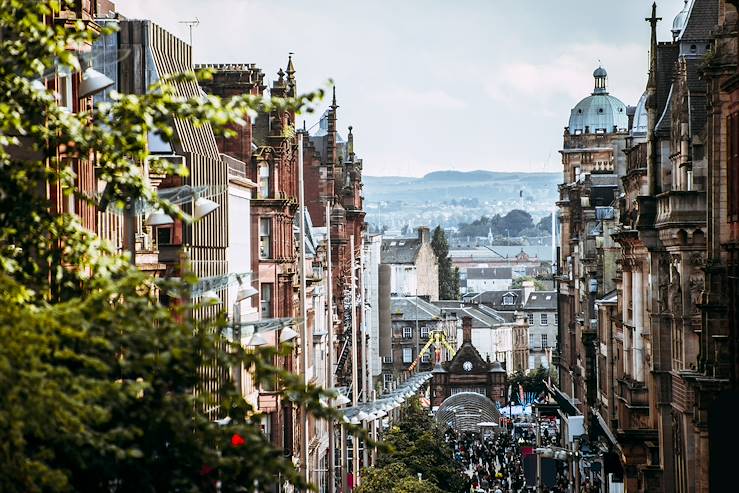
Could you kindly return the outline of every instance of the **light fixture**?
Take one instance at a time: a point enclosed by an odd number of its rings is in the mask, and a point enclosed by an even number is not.
[[[145,225],[150,226],[161,226],[171,224],[174,222],[172,217],[167,214],[161,209],[157,209],[148,216],[145,221]]]
[[[107,76],[91,67],[89,67],[82,73],[82,79],[79,86],[79,94],[80,100],[98,93],[113,85],[115,82]]]
[[[254,347],[263,346],[269,343],[267,341],[263,336],[258,333],[254,333],[246,342],[245,345],[249,347]]]
[[[202,304],[213,305],[220,304],[221,301],[220,298],[215,291],[211,290],[207,290],[209,291],[204,292],[200,299]]]
[[[279,342],[284,343],[282,342],[287,342],[299,336],[299,335],[296,331],[289,327],[286,327],[281,331],[279,339]]]
[[[199,197],[195,200],[194,207],[194,212],[193,216],[196,221],[202,218],[217,209],[221,205],[209,199],[203,197]]]
[[[236,301],[239,302],[258,294],[258,290],[251,286],[241,286],[237,293]]]

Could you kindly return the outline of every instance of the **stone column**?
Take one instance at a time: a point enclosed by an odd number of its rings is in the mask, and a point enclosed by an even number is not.
[[[640,382],[644,382],[643,353],[643,341],[642,337],[643,327],[643,279],[641,269],[637,268],[632,273],[633,320],[634,330],[633,338],[632,342],[633,348],[632,356],[633,360],[633,378]]]
[[[623,358],[624,372],[627,376],[632,374],[631,367],[631,321],[629,318],[628,314],[632,291],[632,272],[628,271],[623,271],[622,276],[622,295],[623,305],[622,309],[623,335],[623,347],[624,353]]]

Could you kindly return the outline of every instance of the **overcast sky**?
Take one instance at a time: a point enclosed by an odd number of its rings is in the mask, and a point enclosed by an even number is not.
[[[648,67],[649,28],[644,19],[650,15],[651,0],[518,0],[510,2],[497,0],[178,0],[117,0],[118,11],[130,18],[149,18],[187,41],[187,26],[178,22],[197,18],[201,23],[192,31],[195,63],[257,63],[271,81],[293,51],[299,90],[307,91],[326,84],[329,77],[336,82],[340,131],[344,136],[348,125],[354,126],[355,150],[363,158],[365,174],[415,176],[443,169],[474,170],[560,171],[559,150],[571,107],[593,90],[592,73],[600,61],[609,74],[609,91],[628,105],[635,105],[645,86]],[[672,20],[683,5],[683,0],[658,1],[658,14],[666,20],[660,23],[660,40],[669,40]],[[327,102],[315,114],[306,116],[308,126],[314,124]]]

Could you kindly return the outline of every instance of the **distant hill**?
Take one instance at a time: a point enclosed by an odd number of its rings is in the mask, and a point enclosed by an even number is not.
[[[557,185],[561,180],[561,173],[534,173],[512,172],[472,171],[466,172],[449,170],[432,172],[420,178],[410,177],[381,177],[363,176],[365,199],[370,202],[389,201],[401,201],[409,204],[475,198],[482,201],[518,200],[520,191],[535,202],[543,201],[548,203],[556,201]]]

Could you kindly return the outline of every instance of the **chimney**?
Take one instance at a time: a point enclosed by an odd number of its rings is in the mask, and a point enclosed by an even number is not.
[[[472,343],[471,339],[472,337],[472,318],[469,316],[465,316],[462,318],[463,332],[463,343]]]
[[[522,304],[526,304],[528,300],[529,296],[534,290],[534,282],[529,280],[525,281],[524,280],[522,284],[523,292],[523,297]]]
[[[430,242],[429,238],[430,236],[430,231],[428,227],[426,226],[422,226],[418,228],[418,239],[424,244],[426,244]]]

